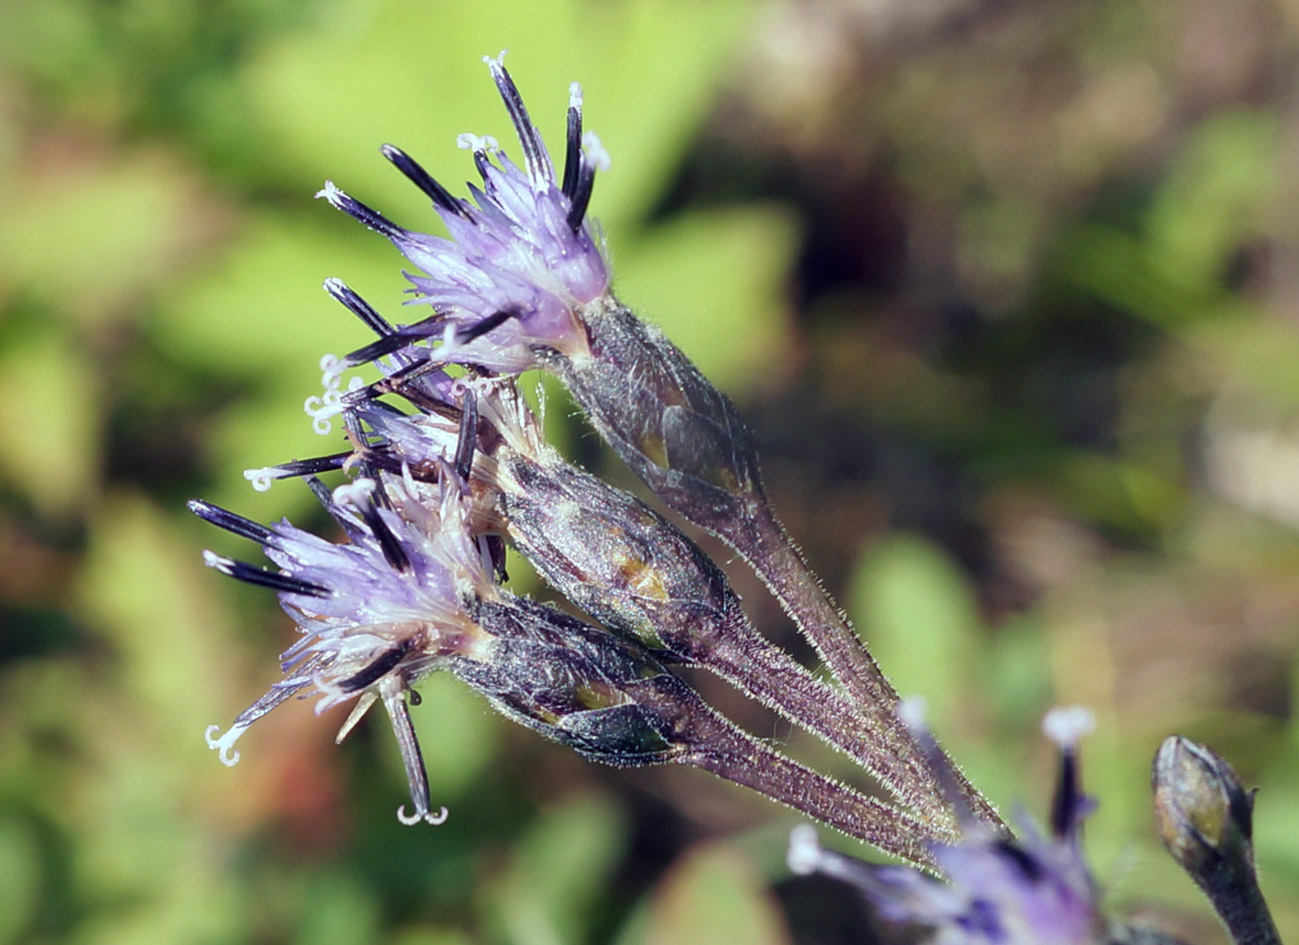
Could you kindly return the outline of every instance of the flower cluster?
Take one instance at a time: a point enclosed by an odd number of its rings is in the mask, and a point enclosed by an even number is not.
[[[381,152],[430,199],[450,238],[404,228],[329,182],[318,195],[390,240],[413,266],[410,304],[429,312],[406,324],[393,324],[338,279],[324,288],[377,337],[348,355],[322,359],[325,392],[304,405],[319,433],[340,422],[346,439],[335,453],[247,471],[259,490],[280,479],[303,478],[333,518],[341,537],[332,541],[282,522],[265,526],[198,499],[189,507],[206,521],[260,544],[271,569],[206,552],[206,564],[238,580],[272,589],[302,636],[281,658],[282,679],[207,743],[227,765],[238,761],[235,744],[255,721],[293,695],[316,696],[317,713],[351,702],[339,741],[376,702],[383,702],[402,753],[413,807],[397,811],[403,823],[440,823],[408,710],[421,680],[438,669],[452,673],[506,716],[594,760],[614,765],[689,764],[745,786],[911,863],[947,875],[950,885],[901,867],[877,867],[821,850],[812,834],[798,833],[790,865],[855,881],[889,918],[930,924],[943,942],[1080,944],[1107,940],[1076,834],[1086,805],[1078,789],[1075,743],[1086,718],[1056,715],[1048,728],[1061,746],[1062,771],[1049,838],[1025,827],[1019,841],[905,707],[781,527],[766,500],[750,435],[734,407],[671,342],[614,298],[598,228],[586,217],[596,172],[609,165],[598,139],[583,130],[581,88],[571,86],[562,178],[557,172],[500,57],[485,61],[518,133],[522,163],[514,163],[491,137],[460,136],[483,180],[468,200],[455,197],[403,151],[386,144]],[[821,680],[754,630],[721,569],[681,531],[639,499],[566,462],[546,441],[517,383],[517,374],[532,367],[554,372],[599,433],[667,506],[728,542],[765,582],[824,661],[832,679]],[[855,761],[893,798],[885,802],[809,769],[717,714],[673,669],[679,665],[708,669]],[[504,565],[509,543],[589,622],[510,592]],[[343,381],[350,368],[371,363],[380,371],[375,382]],[[330,489],[317,477],[342,473],[346,481]]]
[[[957,822],[937,786],[959,776],[942,755],[928,756],[906,737],[884,678],[852,676],[847,693],[817,678],[755,631],[718,566],[678,529],[642,502],[563,460],[547,443],[514,378],[527,367],[549,368],[566,381],[598,429],[666,500],[708,524],[717,509],[751,506],[747,521],[767,522],[762,545],[802,567],[762,499],[750,438],[732,405],[663,336],[643,324],[609,293],[609,269],[587,210],[596,172],[609,164],[597,138],[582,130],[581,89],[571,87],[563,178],[559,177],[500,58],[486,61],[518,133],[523,159],[516,165],[491,138],[460,136],[484,181],[468,201],[453,196],[408,155],[389,145],[382,151],[431,201],[450,239],[406,229],[329,183],[320,196],[391,240],[414,266],[411,305],[430,307],[430,315],[396,326],[338,279],[324,288],[376,337],[344,358],[323,358],[325,393],[305,403],[318,433],[342,424],[347,448],[327,455],[247,471],[259,490],[279,479],[305,477],[346,537],[336,544],[283,523],[266,527],[204,502],[190,504],[197,515],[261,544],[273,570],[209,554],[207,563],[238,579],[274,589],[303,636],[282,658],[283,679],[209,743],[228,764],[238,759],[233,745],[256,719],[295,693],[316,693],[318,712],[354,700],[340,739],[373,703],[383,700],[404,757],[414,808],[402,820],[438,822],[407,707],[421,678],[445,668],[485,695],[498,710],[594,759],[615,764],[687,763],[757,790],[915,863],[929,863],[926,841],[956,836]],[[707,706],[669,667],[704,666],[852,758],[896,797],[897,807],[817,774],[742,732]],[[514,595],[503,587],[505,543],[513,544],[555,589],[593,619],[588,624]],[[831,644],[841,676],[874,665],[843,623],[812,637]],[[759,554],[749,554],[793,613],[806,615],[798,574]],[[372,362],[381,374],[372,384],[343,380],[351,367]],[[1001,822],[967,784],[964,795],[997,830]],[[353,479],[331,491],[315,477],[341,471]]]

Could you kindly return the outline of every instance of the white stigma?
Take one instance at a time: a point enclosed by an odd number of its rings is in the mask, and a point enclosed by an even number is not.
[[[204,550],[202,554],[205,565],[216,569],[226,574],[229,574],[234,565],[234,561],[227,557],[219,555],[209,550]]]
[[[786,861],[790,871],[797,875],[808,875],[815,872],[819,866],[822,854],[815,828],[807,824],[803,824],[791,829]]]
[[[318,199],[323,198],[336,207],[341,207],[342,198],[346,195],[330,180],[326,180],[324,187],[313,196]]]
[[[374,480],[366,478],[359,478],[353,482],[344,484],[336,487],[332,495],[334,503],[338,505],[346,504],[358,507],[368,504],[369,497],[377,487]]]
[[[582,145],[588,159],[598,172],[607,172],[611,166],[611,156],[602,144],[598,136],[593,131],[586,131],[582,137]]]
[[[477,153],[496,152],[500,150],[497,139],[490,135],[481,136],[467,132],[458,135],[456,141],[458,147],[463,150],[471,150]]]
[[[927,701],[923,696],[914,695],[900,700],[897,707],[897,716],[914,736],[925,733],[927,729],[926,715],[928,710]]]
[[[579,82],[572,82],[569,88],[569,108],[581,110],[583,102],[583,97],[582,88]]]
[[[1068,707],[1056,707],[1047,712],[1042,723],[1042,732],[1062,749],[1073,749],[1081,738],[1092,733],[1095,729],[1095,715],[1089,708],[1084,706],[1072,706]]]

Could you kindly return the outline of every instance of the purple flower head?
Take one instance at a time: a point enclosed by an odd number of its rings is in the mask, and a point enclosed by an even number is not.
[[[483,187],[469,186],[473,201],[454,197],[409,156],[389,144],[381,152],[429,197],[449,232],[449,239],[404,229],[328,182],[318,195],[390,239],[419,271],[407,274],[417,303],[428,303],[434,312],[379,344],[350,355],[347,362],[357,364],[422,339],[441,342],[436,356],[440,362],[470,363],[505,373],[534,367],[537,349],[556,350],[572,357],[586,351],[587,339],[580,315],[583,308],[602,299],[609,288],[609,274],[597,230],[585,219],[596,170],[607,169],[609,157],[593,134],[582,132],[582,95],[576,82],[570,87],[564,172],[561,180],[502,60],[485,58],[518,134],[523,166],[513,163],[493,138],[462,133],[458,145],[471,152]]]
[[[448,475],[439,487],[419,483],[410,476],[380,472],[329,491],[314,478],[308,482],[350,539],[338,544],[292,526],[285,520],[267,527],[197,499],[188,503],[191,510],[207,521],[259,543],[276,568],[272,571],[205,551],[205,563],[232,577],[277,591],[283,608],[294,618],[303,637],[280,656],[284,678],[237,717],[226,733],[217,736],[218,726],[208,728],[206,740],[228,766],[239,761],[234,744],[256,720],[295,694],[318,696],[316,713],[355,699],[355,707],[338,734],[339,742],[376,701],[383,701],[401,748],[415,812],[397,812],[403,823],[442,823],[446,809],[432,813],[423,761],[407,710],[407,691],[451,656],[474,652],[483,635],[466,611],[471,601],[495,594],[483,544],[469,535],[463,498]]]
[[[1084,708],[1054,709],[1044,719],[1043,730],[1060,746],[1060,774],[1053,806],[1050,837],[1025,823],[1018,839],[995,833],[969,817],[965,837],[959,845],[933,844],[930,852],[946,882],[911,868],[875,865],[821,848],[810,825],[797,828],[791,836],[789,865],[796,874],[820,873],[856,885],[885,920],[931,926],[934,945],[1091,945],[1109,941],[1097,904],[1097,892],[1079,846],[1079,826],[1092,805],[1078,787],[1077,740],[1094,726],[1091,713]]]

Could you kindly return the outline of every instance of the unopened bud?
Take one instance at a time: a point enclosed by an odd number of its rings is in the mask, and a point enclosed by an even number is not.
[[[1235,942],[1245,945],[1280,945],[1280,939],[1258,884],[1254,866],[1252,840],[1253,791],[1247,792],[1231,766],[1218,754],[1181,736],[1171,736],[1163,742],[1153,762],[1154,812],[1160,836],[1173,857],[1208,897]]]
[[[1153,764],[1154,811],[1161,838],[1175,859],[1188,871],[1200,871],[1225,856],[1250,856],[1253,794],[1246,791],[1231,766],[1216,753],[1181,736],[1170,736],[1161,745]]]
[[[745,506],[764,501],[752,437],[734,405],[704,377],[686,355],[654,327],[641,321],[628,309],[611,298],[584,310],[591,351],[571,358],[556,355],[548,366],[555,370],[601,434],[626,463],[672,508],[701,526],[725,534]]]

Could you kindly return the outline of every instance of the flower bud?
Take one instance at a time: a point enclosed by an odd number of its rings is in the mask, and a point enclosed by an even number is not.
[[[1252,836],[1253,791],[1247,792],[1231,766],[1218,754],[1181,736],[1171,736],[1162,743],[1153,762],[1154,813],[1160,836],[1173,858],[1205,893],[1236,942],[1251,945],[1279,945],[1280,939],[1260,889],[1254,867]]]
[[[547,366],[556,372],[602,436],[622,458],[665,503],[695,523],[729,537],[736,522],[752,515],[751,507],[765,503],[752,436],[735,407],[660,330],[640,320],[626,307],[611,297],[583,309],[583,319],[589,338],[590,351],[570,356],[556,353],[547,357]]]
[[[1152,776],[1155,818],[1161,838],[1175,859],[1188,871],[1201,871],[1225,856],[1244,856],[1252,859],[1251,849],[1253,794],[1246,791],[1230,765],[1216,753],[1181,736],[1170,736],[1161,746],[1154,761]]]

